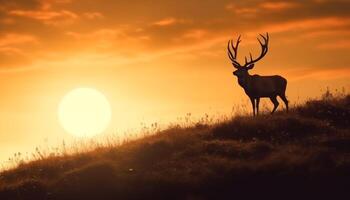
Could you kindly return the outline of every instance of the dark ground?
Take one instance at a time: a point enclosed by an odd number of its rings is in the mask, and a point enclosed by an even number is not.
[[[288,114],[280,112],[272,116],[264,115],[255,118],[246,116],[235,117],[230,120],[213,125],[198,123],[189,128],[183,128],[175,126],[151,136],[115,147],[99,148],[93,151],[76,155],[56,156],[36,160],[0,174],[0,200],[33,199],[86,199],[186,199],[190,200],[213,199],[250,199],[255,198],[264,199],[268,197],[275,199],[350,199],[350,95],[337,98],[309,101],[305,105],[294,108]]]

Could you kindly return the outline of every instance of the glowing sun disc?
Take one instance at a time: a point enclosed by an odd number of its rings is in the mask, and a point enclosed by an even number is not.
[[[111,107],[108,101],[104,95],[100,92],[94,89],[88,88],[78,88],[71,91],[64,96],[59,105],[58,112],[58,117],[60,122],[62,126],[65,130],[73,135],[81,137],[91,137],[102,132],[106,129],[110,122],[111,118]]]

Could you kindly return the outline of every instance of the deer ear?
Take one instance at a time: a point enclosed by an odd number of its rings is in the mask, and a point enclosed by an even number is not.
[[[248,71],[249,70],[254,68],[254,64],[251,64],[247,66]]]

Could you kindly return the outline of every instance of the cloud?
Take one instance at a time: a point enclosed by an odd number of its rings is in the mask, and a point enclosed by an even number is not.
[[[33,9],[37,8],[41,6],[41,1],[39,0],[0,0],[0,8],[5,9],[21,8],[22,9]]]
[[[98,12],[86,12],[82,15],[85,17],[89,19],[103,19],[104,17],[104,15],[102,13]]]
[[[30,61],[29,55],[30,55],[32,51],[28,51],[27,49],[34,46],[35,45],[39,44],[38,40],[35,36],[31,35],[22,34],[14,33],[6,33],[8,34],[3,34],[0,38],[0,70],[5,69],[8,71],[10,71],[16,68],[20,65],[28,64]]]
[[[3,54],[7,56],[17,55],[19,54],[23,54],[23,51],[21,49],[13,47],[1,47],[0,45],[0,54]]]
[[[228,10],[235,13],[235,14],[240,15],[253,16],[251,15],[255,16],[259,11],[259,8],[253,7],[248,7],[240,6],[236,4],[232,3],[229,4],[225,6],[226,10]]]
[[[170,17],[171,18],[165,18],[160,20],[153,23],[152,24],[156,26],[167,26],[172,25],[178,22],[178,20],[174,18]]]
[[[100,40],[98,39],[104,40],[108,40],[112,39],[125,35],[125,33],[120,29],[100,29],[92,32],[87,33],[71,32],[67,32],[66,34],[80,40],[85,39],[87,39],[92,40],[90,39],[96,40]]]
[[[135,55],[147,50],[151,53],[176,51],[190,47],[196,48],[215,40],[216,51],[222,51],[228,38],[241,34],[245,36],[254,36],[252,42],[256,45],[256,33],[270,32],[274,42],[279,44],[291,40],[290,44],[311,47],[321,51],[325,50],[322,46],[327,46],[323,40],[328,36],[334,36],[328,39],[327,43],[339,43],[332,46],[341,46],[336,38],[340,36],[343,41],[348,41],[350,27],[349,16],[350,2],[337,0],[327,1],[303,0],[245,0],[229,1],[225,0],[209,1],[202,1],[199,9],[197,0],[185,0],[173,1],[153,0],[152,5],[146,1],[138,0],[127,2],[120,0],[92,0],[87,3],[82,0],[14,0],[10,1],[0,0],[0,21],[1,25],[0,34],[9,30],[13,33],[30,35],[40,38],[40,43],[45,45],[28,47],[32,52],[43,51],[58,54],[72,53],[87,50],[101,50],[118,55],[122,52],[129,52],[122,55]],[[6,46],[9,52],[15,53],[22,49],[14,46]],[[249,37],[246,38],[242,48],[246,43],[249,47]],[[36,56],[31,59],[41,59]]]
[[[109,28],[99,29],[89,32],[77,32],[69,31],[65,34],[73,38],[74,38],[75,42],[81,43],[86,46],[90,48],[95,47],[93,48],[98,48],[115,52],[117,51],[122,52],[129,51],[134,52],[130,48],[134,46],[138,46],[139,48],[143,45],[142,42],[150,40],[150,36],[146,35],[142,32],[138,32],[138,31],[131,28],[122,28]]]
[[[350,29],[347,29],[346,26],[343,27],[335,29],[319,30],[312,30],[309,32],[305,34],[303,34],[303,37],[308,38],[323,37],[327,37],[327,38],[331,37],[332,38],[341,36],[342,37],[350,37]]]
[[[293,2],[287,2],[281,1],[275,2],[271,2],[267,1],[269,2],[264,2],[259,5],[261,9],[265,9],[273,11],[280,11],[297,7],[298,6],[300,6],[297,3]]]
[[[259,30],[254,30],[258,32],[259,32],[267,30],[270,32],[279,33],[283,32],[296,31],[310,30],[321,29],[328,29],[342,27],[346,27],[350,25],[350,19],[348,18],[331,17],[327,17],[325,18],[307,19],[291,21],[287,22],[277,23],[273,24],[269,24],[265,26]]]
[[[279,21],[286,21],[300,19],[305,19],[327,17],[349,17],[350,1],[343,1],[339,0],[329,1],[320,1],[322,2],[311,0],[298,0],[270,1],[272,0],[265,1],[251,0],[249,1],[235,1],[234,3],[230,3],[225,6],[226,10],[234,14],[238,18],[245,18],[245,20],[250,20],[256,24],[262,22],[267,23]]]
[[[261,13],[266,12],[279,11],[283,11],[297,7],[300,5],[294,2],[284,1],[265,1],[267,2],[263,2],[254,4],[247,4],[243,5],[232,3],[227,4],[225,8],[230,11],[233,12],[238,15],[252,16],[256,16]]]
[[[192,29],[194,30],[190,30],[184,33],[182,37],[188,39],[201,39],[208,35],[208,31],[207,30],[199,29]]]
[[[6,24],[18,22],[21,20],[18,18],[27,18],[35,20],[42,22],[46,24],[56,25],[61,24],[71,23],[78,18],[78,14],[74,13],[74,12],[67,9],[60,9],[54,8],[58,5],[62,5],[72,2],[69,0],[16,0],[10,1],[0,0],[0,4],[2,2],[4,3],[0,5],[0,18],[2,14],[6,20],[1,20]],[[16,17],[18,19],[13,19]]]
[[[13,16],[14,16],[31,18],[42,22],[46,24],[51,24],[55,25],[60,24],[73,23],[76,18],[77,20],[78,16],[78,15],[70,11],[66,10],[57,11],[47,10],[34,10],[36,11],[28,10],[13,10],[8,13]]]
[[[13,46],[21,45],[31,43],[36,43],[37,41],[36,37],[35,37],[31,35],[27,35],[12,33],[8,33],[10,34],[5,34],[5,35],[1,37],[0,42],[0,47],[4,48],[4,47],[8,48],[12,46]]]
[[[43,9],[47,9],[52,7],[56,5],[58,5],[70,3],[73,1],[69,0],[0,0],[0,8],[7,10],[6,9],[10,10],[15,9],[32,10]]]

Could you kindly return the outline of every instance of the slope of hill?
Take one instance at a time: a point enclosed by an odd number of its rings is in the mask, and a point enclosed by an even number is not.
[[[0,199],[37,199],[167,199],[236,199],[259,197],[269,197],[281,199],[314,199],[318,197],[332,199],[349,199],[350,151],[350,95],[337,98],[309,101],[305,105],[294,108],[289,114],[281,112],[272,115],[262,115],[258,117],[238,116],[224,122],[211,125],[197,123],[187,129],[175,126],[151,136],[124,144],[118,147],[105,147],[81,154],[61,156],[53,156],[23,164],[14,169],[2,172],[0,176]]]

